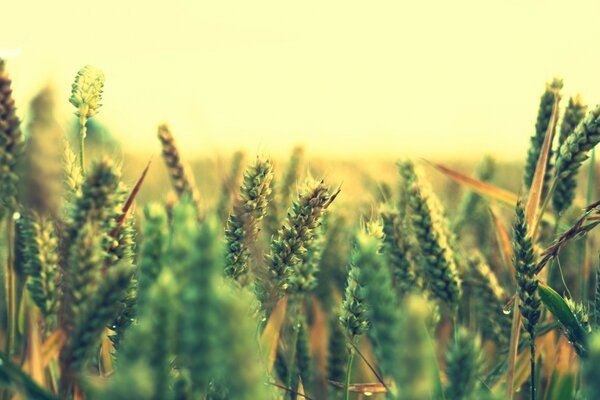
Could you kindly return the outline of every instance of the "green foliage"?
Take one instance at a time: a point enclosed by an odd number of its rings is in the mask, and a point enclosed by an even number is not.
[[[169,236],[166,211],[162,205],[155,203],[146,205],[144,209],[144,222],[142,234],[142,243],[140,253],[139,302],[142,303],[153,284],[161,273],[166,262],[167,248],[169,244]]]
[[[589,338],[589,354],[583,364],[583,369],[582,374],[584,385],[582,390],[584,399],[589,400],[600,398],[600,380],[598,379],[600,376],[600,332],[596,332]]]
[[[198,397],[208,392],[210,380],[220,373],[220,364],[219,360],[221,355],[219,345],[220,338],[217,333],[224,314],[220,314],[220,305],[216,290],[216,281],[224,267],[223,248],[218,231],[220,227],[217,220],[211,216],[201,225],[200,229],[185,238],[190,244],[190,248],[184,268],[176,276],[187,279],[181,290],[181,297],[182,311],[189,310],[194,310],[181,319],[181,340],[179,344],[178,352],[182,363],[190,372],[193,397]],[[197,356],[202,353],[202,357]]]
[[[431,316],[434,311],[433,306],[421,296],[411,294],[405,298],[401,304],[402,310],[396,334],[396,343],[403,344],[397,347],[397,355],[392,372],[399,392],[397,398],[402,399],[416,399],[439,398],[434,395],[434,384],[436,371],[434,350],[431,341],[433,329],[431,325]]]

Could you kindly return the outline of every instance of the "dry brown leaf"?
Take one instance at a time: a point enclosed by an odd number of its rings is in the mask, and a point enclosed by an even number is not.
[[[425,160],[425,162],[455,181],[462,185],[467,187],[477,193],[498,201],[511,207],[515,206],[517,202],[518,196],[512,192],[494,185],[468,176],[438,163],[435,163]]]
[[[275,361],[278,342],[281,329],[285,320],[286,311],[288,299],[287,295],[278,302],[270,316],[260,340],[260,347],[266,358],[268,372],[271,373]]]

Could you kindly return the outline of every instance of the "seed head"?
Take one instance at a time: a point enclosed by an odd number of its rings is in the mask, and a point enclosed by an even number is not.
[[[105,79],[103,72],[97,68],[87,65],[79,70],[72,86],[72,93],[69,102],[77,108],[75,113],[80,119],[80,124],[85,125],[86,120],[97,114],[101,105],[102,96]]]

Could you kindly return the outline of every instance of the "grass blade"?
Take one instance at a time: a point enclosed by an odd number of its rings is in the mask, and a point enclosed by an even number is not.
[[[586,346],[587,334],[585,330],[572,312],[564,298],[561,296],[553,289],[547,285],[540,282],[538,288],[542,302],[563,326],[569,339],[575,348],[586,351]]]

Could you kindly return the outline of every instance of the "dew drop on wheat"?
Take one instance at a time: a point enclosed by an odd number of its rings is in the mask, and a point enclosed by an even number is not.
[[[502,310],[504,315],[510,315],[512,311],[512,304],[508,304],[504,306]]]
[[[18,212],[14,212],[12,216],[13,220],[17,221],[18,220],[21,218],[21,214]]]

